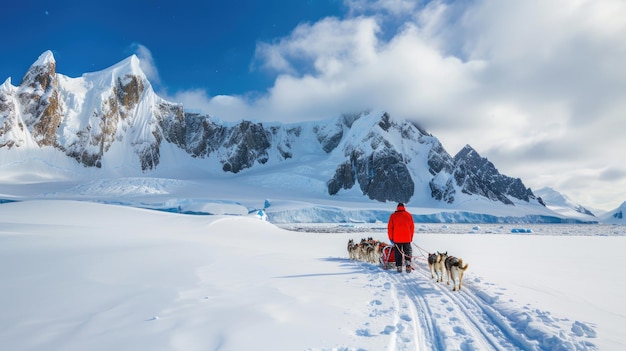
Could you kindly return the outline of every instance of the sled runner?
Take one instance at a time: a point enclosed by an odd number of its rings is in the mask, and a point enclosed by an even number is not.
[[[381,246],[380,265],[381,263],[383,269],[386,270],[390,268],[391,267],[395,267],[395,256],[393,248],[393,246],[384,244],[386,245],[385,246]]]

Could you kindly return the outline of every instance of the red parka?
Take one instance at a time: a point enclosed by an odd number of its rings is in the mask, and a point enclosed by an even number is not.
[[[397,209],[390,217],[388,223],[388,234],[389,240],[395,243],[408,243],[412,242],[414,233],[414,222],[411,214],[405,210],[404,205],[400,204]]]

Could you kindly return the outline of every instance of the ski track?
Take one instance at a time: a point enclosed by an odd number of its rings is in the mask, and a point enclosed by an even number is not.
[[[441,284],[432,279],[427,264],[418,260],[412,273],[398,273],[394,270],[384,270],[378,265],[355,261],[357,265],[367,273],[370,283],[367,287],[373,289],[376,297],[369,305],[369,318],[362,328],[356,331],[356,336],[367,337],[378,335],[388,337],[387,350],[459,350],[463,351],[486,350],[560,350],[564,351],[599,350],[590,340],[596,337],[593,327],[586,324],[552,317],[549,312],[532,309],[527,306],[520,307],[510,300],[506,302],[499,301],[504,289],[483,282],[477,278],[470,280],[466,274],[461,291],[452,291],[451,285],[446,284],[447,276]]]

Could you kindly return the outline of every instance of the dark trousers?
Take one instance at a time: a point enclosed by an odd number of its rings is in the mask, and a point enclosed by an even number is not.
[[[396,267],[401,267],[403,262],[402,263],[404,257],[405,266],[409,266],[411,262],[412,252],[412,248],[411,243],[395,243],[394,248],[395,262],[396,260]]]

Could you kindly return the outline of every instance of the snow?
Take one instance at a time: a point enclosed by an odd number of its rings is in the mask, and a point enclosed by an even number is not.
[[[626,285],[619,272],[626,262],[621,250],[625,247],[626,227],[623,217],[626,205],[603,215],[604,224],[531,224],[536,221],[565,218],[594,219],[575,211],[576,205],[565,198],[548,208],[519,201],[508,207],[480,197],[460,194],[457,202],[448,206],[429,198],[428,180],[433,176],[421,167],[429,149],[420,143],[404,143],[397,133],[386,139],[411,156],[407,161],[419,184],[408,208],[421,221],[452,221],[457,223],[417,223],[415,241],[415,272],[410,274],[385,271],[379,265],[348,259],[347,240],[369,237],[386,242],[385,223],[396,204],[372,202],[356,187],[329,197],[325,186],[349,142],[371,153],[382,140],[369,134],[379,126],[380,110],[351,122],[350,135],[334,153],[325,155],[312,128],[305,127],[297,139],[282,130],[276,137],[290,146],[295,158],[282,162],[274,150],[266,165],[225,175],[217,158],[194,160],[182,150],[165,142],[160,145],[161,163],[156,170],[142,173],[135,153],[150,142],[155,125],[151,108],[159,101],[142,72],[146,95],[137,106],[135,126],[120,122],[116,141],[102,158],[102,169],[85,168],[53,147],[37,147],[27,131],[19,135],[23,144],[11,150],[0,148],[0,325],[1,350],[507,350],[617,350],[626,347],[626,337],[620,328],[626,323]],[[57,74],[62,100],[69,114],[59,127],[63,132],[60,140],[70,146],[79,131],[91,124],[96,133],[96,118],[116,78],[142,71],[134,55],[107,70],[72,78]],[[450,286],[432,281],[424,256],[433,251],[448,252],[470,264],[460,292],[452,292]],[[45,52],[35,65],[53,61],[52,52]],[[334,119],[319,130],[345,128]],[[8,78],[0,89],[15,90]],[[423,143],[436,143],[435,137],[423,136]],[[448,180],[440,176],[434,180],[442,186]]]
[[[344,223],[302,223],[274,225],[262,217],[292,208],[305,219],[307,207],[318,216],[336,211],[359,212],[366,204],[319,201],[314,207],[310,198],[285,198],[278,189],[269,196],[267,188],[227,187],[218,179],[197,182],[147,178],[93,180],[89,182],[0,183],[0,198],[22,201],[0,204],[0,324],[0,345],[7,350],[446,350],[617,350],[626,347],[626,336],[620,328],[626,324],[626,283],[613,267],[625,266],[626,226],[597,224],[457,224],[417,223],[414,243],[415,271],[409,274],[382,270],[379,265],[349,260],[346,248],[348,240],[369,237],[386,242],[385,221]],[[452,292],[450,286],[432,281],[423,254],[444,250],[470,264],[460,292]],[[173,214],[171,208],[190,213],[221,213],[216,215]],[[519,227],[531,233],[510,233]]]
[[[601,215],[600,216],[601,220],[605,223],[614,224],[626,224],[626,219],[624,215],[626,211],[626,202],[623,202],[619,207],[613,210],[608,212]]]
[[[532,192],[538,197],[541,197],[544,201],[549,209],[568,217],[575,218],[585,221],[590,221],[597,220],[597,217],[592,216],[589,210],[571,200],[568,196],[564,195],[549,187],[545,187]]]
[[[45,66],[51,63],[56,63],[55,59],[52,52],[53,51],[47,50],[39,56],[37,60],[32,66]]]

